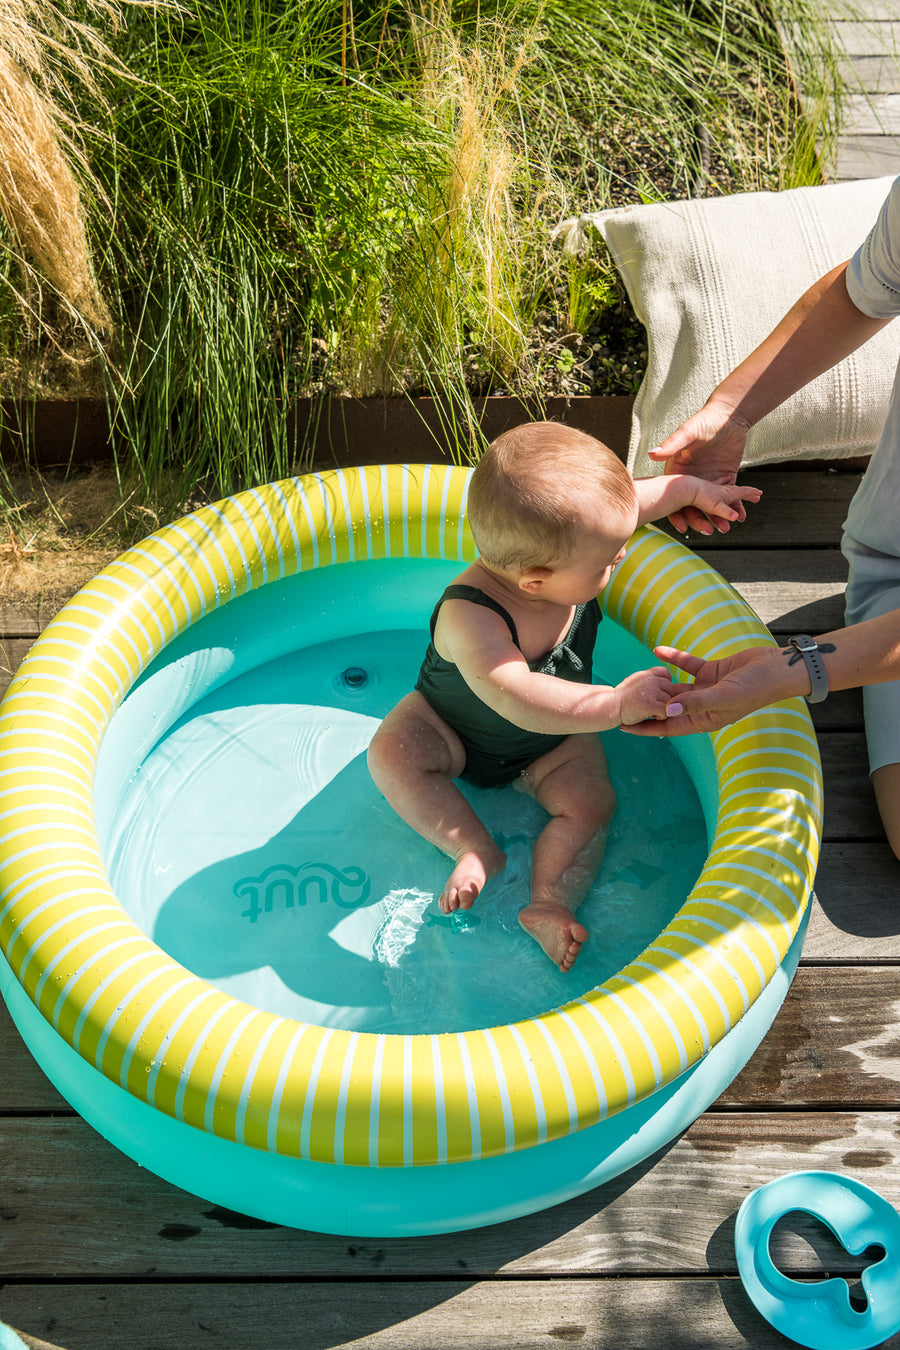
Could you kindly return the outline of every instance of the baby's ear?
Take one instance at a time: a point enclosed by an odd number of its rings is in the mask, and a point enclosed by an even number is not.
[[[519,588],[532,596],[538,595],[547,581],[552,577],[553,573],[551,569],[544,567],[531,567],[521,574],[518,582]]]

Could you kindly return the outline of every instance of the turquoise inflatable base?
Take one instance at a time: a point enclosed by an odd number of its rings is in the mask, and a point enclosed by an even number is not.
[[[326,1233],[363,1237],[413,1236],[458,1231],[508,1220],[563,1202],[625,1172],[679,1134],[714,1101],[752,1056],[784,1000],[798,963],[809,915],[809,906],[783,964],[740,1022],[691,1070],[644,1101],[602,1122],[565,1138],[495,1158],[434,1166],[376,1169],[321,1163],[261,1152],[197,1130],[151,1108],[94,1070],[53,1031],[25,994],[6,961],[0,958],[0,992],[36,1061],[70,1103],[99,1133],[151,1172],[210,1202],[268,1222]]]

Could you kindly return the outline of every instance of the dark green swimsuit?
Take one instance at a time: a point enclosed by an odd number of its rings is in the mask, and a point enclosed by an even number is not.
[[[461,599],[485,606],[504,618],[516,647],[520,647],[515,623],[504,607],[477,588],[453,584],[444,591],[433,612],[430,623],[431,639],[415,687],[459,737],[466,751],[466,765],[461,777],[477,786],[499,786],[512,781],[529,765],[565,740],[567,735],[538,733],[520,728],[494,711],[477,697],[454,664],[446,661],[437,653],[433,639],[440,607],[447,599]],[[577,683],[589,684],[592,680],[592,657],[601,611],[595,600],[578,606],[565,639],[546,654],[528,663],[530,671],[552,675]]]

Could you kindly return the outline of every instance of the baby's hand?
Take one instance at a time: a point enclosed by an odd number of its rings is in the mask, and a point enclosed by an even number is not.
[[[707,519],[705,528],[702,524],[695,526],[701,534],[711,535],[716,530],[723,533],[728,531],[732,522],[746,520],[745,501],[756,504],[763,493],[760,489],[748,486],[724,485],[697,478],[692,505],[704,513]]]
[[[669,715],[674,716],[682,710],[676,703],[667,714],[667,706],[678,693],[679,686],[672,682],[669,671],[663,666],[631,674],[617,686],[620,710],[620,725],[630,725],[649,719],[664,719]]]

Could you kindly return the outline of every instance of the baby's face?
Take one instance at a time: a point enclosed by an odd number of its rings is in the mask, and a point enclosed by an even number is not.
[[[633,510],[595,511],[585,520],[569,559],[553,568],[553,597],[545,587],[544,595],[561,603],[574,604],[584,603],[600,594],[608,584],[615,566],[624,558],[627,544],[636,527],[638,514],[636,504]]]

